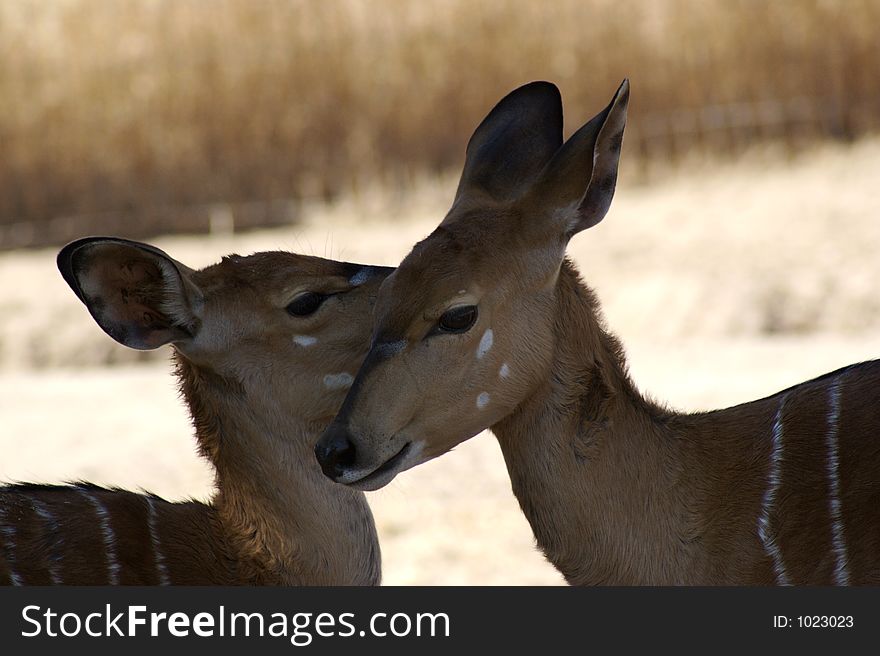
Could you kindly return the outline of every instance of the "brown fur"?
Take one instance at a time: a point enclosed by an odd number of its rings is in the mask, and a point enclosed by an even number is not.
[[[831,584],[841,563],[834,550],[829,442],[833,439],[829,387],[839,384],[839,498],[851,583],[880,583],[880,365],[878,361],[858,365],[763,400],[705,414],[674,413],[643,397],[629,379],[621,344],[604,329],[597,300],[563,255],[569,237],[603,219],[614,191],[629,89],[625,82],[609,106],[563,144],[533,122],[558,124],[562,107],[542,82],[515,91],[497,105],[474,134],[457,199],[439,229],[415,247],[383,285],[376,303],[374,333],[378,337],[340,412],[319,442],[319,456],[327,445],[351,444],[344,465],[329,447],[321,466],[335,479],[357,489],[377,489],[398,473],[440,455],[487,427],[498,437],[515,494],[543,552],[571,584],[767,584],[782,582],[758,526],[765,510],[790,583]],[[442,313],[463,303],[479,309],[474,326],[457,333],[438,331]],[[778,493],[767,503],[775,419],[785,397]],[[515,189],[504,189],[507,162],[528,162],[535,170],[516,169]],[[485,158],[503,173],[495,178],[471,158]],[[521,154],[554,152],[548,160],[522,159]],[[529,103],[530,111],[516,113],[520,103]],[[480,347],[491,331],[491,349]],[[466,179],[469,171],[480,171],[479,179]]]
[[[279,252],[230,257],[201,271],[192,271],[149,246],[115,239],[75,241],[58,258],[62,273],[102,327],[119,342],[143,349],[171,341],[180,389],[192,417],[199,449],[215,468],[217,491],[210,504],[194,502],[171,503],[145,495],[86,486],[10,486],[0,489],[0,583],[50,584],[52,566],[64,584],[108,584],[110,563],[97,508],[87,499],[89,494],[106,509],[122,584],[156,585],[162,559],[171,584],[377,585],[380,580],[380,551],[371,514],[363,494],[331,483],[322,475],[312,454],[316,438],[341,403],[345,390],[328,390],[322,376],[355,371],[366,351],[370,329],[369,317],[378,286],[389,270],[373,266],[359,287],[348,282],[363,266]],[[284,307],[303,290],[331,294],[311,317],[289,316]],[[154,507],[160,556],[153,547],[148,511],[150,498]],[[294,342],[295,334],[318,339],[305,347]]]
[[[757,521],[766,487],[773,422],[782,394],[718,412],[693,414],[672,413],[643,398],[629,381],[620,347],[601,327],[594,304],[582,302],[584,289],[572,267],[566,264],[559,279],[556,330],[557,354],[544,387],[494,427],[509,469],[514,490],[545,554],[573,584],[774,584],[772,563],[758,538]],[[792,583],[825,584],[833,582],[827,463],[827,379],[803,384],[787,392],[781,489],[774,513],[779,545]],[[876,584],[879,580],[880,513],[877,487],[855,482],[876,479],[880,469],[880,447],[871,430],[880,424],[875,408],[880,400],[880,361],[845,369],[839,377],[853,396],[844,395],[841,410],[841,492],[852,582]],[[574,400],[594,405],[600,402],[610,388],[600,426],[584,425]],[[592,361],[608,376],[603,386],[579,379],[578,372]],[[585,439],[591,442],[591,458],[578,457]],[[865,458],[848,456],[849,443],[864,451]],[[583,321],[587,330],[571,329]]]

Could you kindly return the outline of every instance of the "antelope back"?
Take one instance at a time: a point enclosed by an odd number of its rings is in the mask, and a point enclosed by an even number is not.
[[[0,584],[23,585],[202,585],[206,584],[229,585],[248,582],[252,574],[239,562],[223,540],[214,509],[199,502],[170,503],[155,496],[114,489],[106,489],[87,484],[65,486],[17,485],[0,488]]]

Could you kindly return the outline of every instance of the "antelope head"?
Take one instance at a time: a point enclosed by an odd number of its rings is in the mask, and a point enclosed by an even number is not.
[[[628,84],[625,80],[608,106],[563,143],[561,98],[555,86],[544,81],[525,85],[501,100],[477,128],[468,145],[464,169],[452,207],[436,231],[416,246],[381,286],[374,313],[372,345],[337,416],[319,441],[315,452],[326,476],[357,489],[370,490],[384,486],[400,472],[438,456],[511,414],[547,377],[554,346],[556,284],[570,237],[600,222],[608,210],[614,193],[628,99]]]
[[[322,422],[321,429],[334,416],[369,345],[371,309],[380,283],[391,269],[346,263],[284,252],[263,252],[243,257],[231,254],[218,263],[196,272],[153,246],[123,239],[98,237],[73,241],[58,254],[58,266],[63,276],[102,329],[116,341],[133,349],[152,349],[171,343],[176,352],[182,389],[190,403],[203,451],[216,463],[220,439],[209,425],[233,416],[248,435],[258,434],[280,445],[307,433],[302,430],[310,422]],[[239,457],[258,444],[225,445]]]

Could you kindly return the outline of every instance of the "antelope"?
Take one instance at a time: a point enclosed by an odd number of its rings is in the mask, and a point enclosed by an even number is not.
[[[562,99],[554,84],[533,82],[505,96],[478,126],[467,146],[464,168],[451,208],[437,229],[417,245],[381,286],[374,309],[372,345],[340,410],[315,447],[324,474],[350,489],[376,490],[401,472],[439,456],[488,427],[499,441],[516,496],[543,553],[571,584],[880,584],[880,360],[853,365],[762,399],[713,412],[683,413],[666,408],[641,393],[629,377],[621,343],[605,328],[597,298],[565,256],[566,243],[577,233],[598,224],[608,212],[615,189],[629,94],[625,79],[609,105],[562,143]]]
[[[180,393],[188,406],[200,452],[215,468],[216,492],[209,504],[193,501],[171,503],[153,495],[81,484],[59,486],[13,485],[0,488],[0,581],[15,585],[81,584],[188,585],[379,585],[380,552],[372,516],[363,493],[333,484],[323,476],[313,457],[314,442],[334,415],[369,344],[370,312],[379,284],[390,270],[283,252],[264,252],[246,256],[231,255],[202,270],[192,270],[153,246],[117,238],[85,238],[63,247],[57,259],[61,274],[101,328],[117,342],[134,349],[153,349],[171,343]]]

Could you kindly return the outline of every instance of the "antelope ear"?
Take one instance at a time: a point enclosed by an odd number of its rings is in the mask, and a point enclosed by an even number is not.
[[[562,144],[562,107],[560,94],[556,86],[548,82],[532,82],[516,89],[500,100],[477,128],[468,143],[464,168],[455,200],[475,194],[487,194],[498,201],[514,199],[526,189]]]
[[[60,251],[57,257],[57,265],[66,282],[86,306],[98,325],[116,341],[131,348],[142,350],[154,349],[171,342],[182,342],[193,338],[198,330],[203,302],[202,292],[191,280],[193,271],[153,246],[120,238],[90,237],[71,242]]]
[[[629,96],[629,82],[624,80],[609,105],[571,136],[552,158],[528,194],[528,202],[532,208],[540,210],[561,220],[561,227],[567,237],[598,224],[608,211],[615,191]]]

